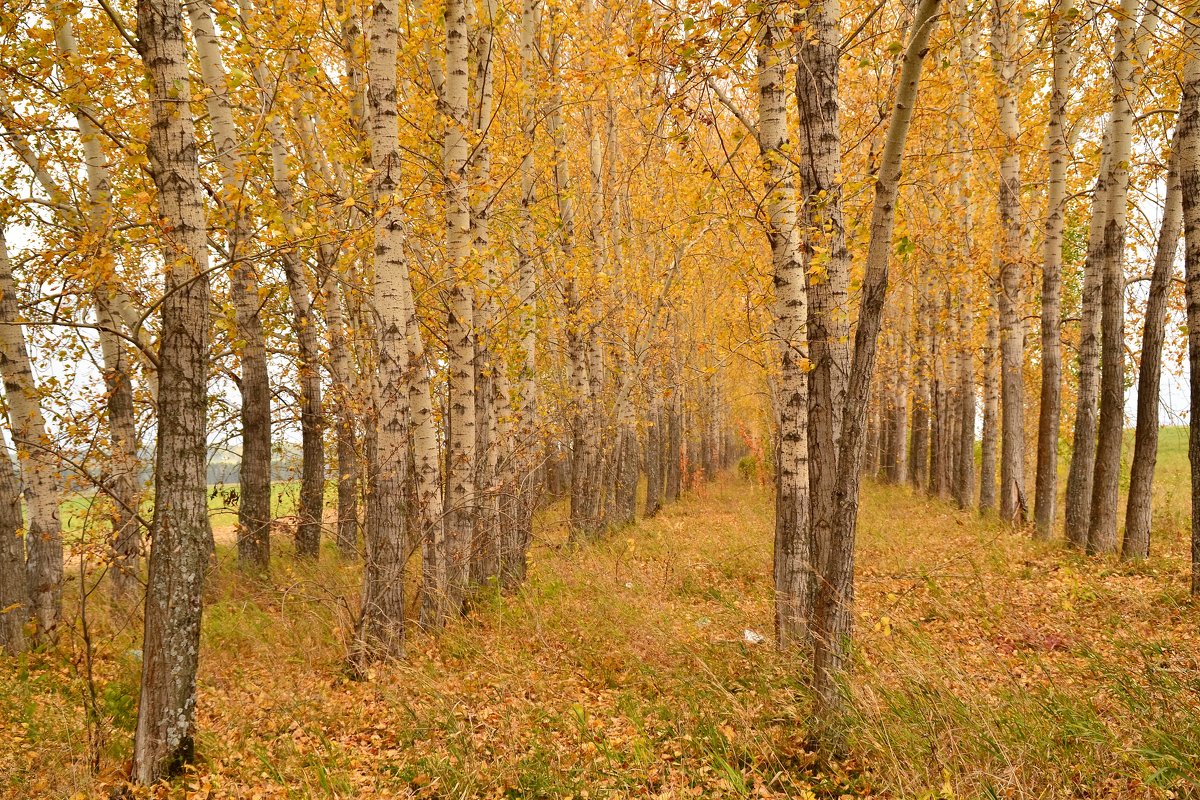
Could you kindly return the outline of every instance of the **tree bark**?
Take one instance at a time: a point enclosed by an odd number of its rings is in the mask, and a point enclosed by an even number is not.
[[[1073,29],[1076,12],[1074,0],[1059,0],[1051,13],[1053,30],[1053,64],[1047,140],[1049,171],[1047,186],[1047,214],[1044,226],[1041,325],[1041,381],[1034,508],[1037,538],[1047,539],[1052,536],[1057,503],[1058,446],[1061,411],[1062,356],[1061,347],[1061,278],[1067,189],[1066,180],[1070,151],[1067,132],[1067,101],[1074,62]]]
[[[644,512],[645,518],[651,518],[657,515],[662,506],[663,487],[663,442],[664,414],[661,402],[654,393],[653,383],[651,389],[652,400],[646,419],[646,441],[644,457],[644,471],[647,486]]]
[[[27,651],[28,644],[25,634],[25,624],[29,608],[29,595],[25,577],[25,541],[23,530],[20,489],[15,469],[7,450],[0,451],[0,649],[12,656]]]
[[[682,462],[682,416],[677,386],[668,402],[666,411],[667,427],[665,457],[664,502],[668,504],[676,502],[680,498],[682,478],[681,472]],[[775,467],[778,469],[778,460]]]
[[[447,110],[444,153],[447,254],[451,283],[451,307],[447,327],[448,351],[450,424],[447,449],[446,522],[444,548],[447,580],[444,615],[456,615],[462,612],[469,575],[471,540],[475,517],[474,475],[476,470],[475,343],[474,297],[470,274],[470,184],[467,176],[469,111],[468,106],[468,49],[467,0],[445,0],[446,74],[444,101]]]
[[[1086,549],[1089,554],[1115,552],[1117,548],[1117,519],[1124,424],[1124,255],[1130,158],[1133,131],[1134,59],[1134,37],[1138,0],[1122,0],[1114,33],[1112,114],[1110,118],[1111,144],[1101,256],[1101,376],[1099,421]]]
[[[999,436],[999,330],[995,291],[990,294],[989,312],[986,324],[986,338],[982,361],[984,376],[983,385],[984,401],[982,428],[979,504],[980,512],[996,511],[996,471]]]
[[[107,472],[106,490],[113,500],[112,526],[113,586],[118,595],[126,595],[136,586],[141,552],[141,524],[139,520],[141,469],[133,399],[133,357],[120,337],[115,306],[114,277],[107,262],[107,230],[113,215],[109,166],[102,147],[95,109],[85,104],[72,103],[71,108],[78,128],[87,179],[87,206],[83,221],[88,231],[105,236],[93,256],[98,275],[94,292],[102,368],[107,395],[106,411],[110,434],[110,466]],[[62,57],[61,67],[67,80],[73,83],[80,81],[79,49],[72,18],[65,7],[55,1],[50,8],[54,23],[56,45]]]
[[[854,590],[854,553],[866,416],[880,329],[888,287],[888,263],[893,247],[892,236],[904,148],[913,113],[929,37],[937,21],[938,0],[921,0],[915,13],[881,159],[870,226],[870,238],[863,283],[863,293],[848,384],[846,410],[836,457],[835,508],[828,559],[820,564],[814,622],[814,682],[816,726],[823,744],[837,746],[837,718],[843,705],[841,678],[845,669],[852,633]]]
[[[1187,273],[1188,352],[1189,383],[1192,394],[1188,440],[1188,461],[1192,470],[1192,596],[1200,596],[1200,61],[1191,53],[1183,79],[1183,95],[1175,137],[1180,167],[1180,185],[1183,202],[1184,269]],[[1191,41],[1200,34],[1200,17],[1193,8],[1187,20],[1187,35]]]
[[[1026,512],[1025,492],[1024,327],[1021,320],[1022,293],[1022,224],[1020,204],[1021,166],[1017,147],[1020,134],[1018,111],[1018,38],[1021,30],[1012,0],[995,0],[992,31],[992,42],[997,80],[998,125],[1002,139],[1000,169],[999,208],[1001,233],[1000,254],[999,310],[1001,377],[1001,411],[1000,512],[1002,519],[1015,525],[1024,525]]]
[[[291,308],[298,349],[299,405],[301,428],[301,483],[297,512],[298,522],[295,533],[296,555],[314,559],[319,556],[325,495],[324,418],[322,411],[322,393],[319,332],[304,263],[294,248],[285,246],[280,252]],[[296,230],[294,187],[288,164],[287,138],[277,113],[273,113],[271,105],[275,92],[264,64],[259,62],[252,71],[263,100],[263,114],[270,144],[272,186],[278,202],[283,225],[286,230]],[[241,0],[244,9],[253,8],[248,0]],[[248,30],[250,26],[243,20],[243,26]]]
[[[842,198],[842,161],[839,105],[840,13],[838,0],[820,0],[797,13],[797,20],[806,24],[795,26],[794,46],[797,62],[795,91],[798,111],[799,180],[804,194],[798,222],[801,271],[805,280],[808,304],[806,321],[810,367],[807,377],[807,423],[809,490],[810,555],[819,565],[832,546],[836,458],[820,458],[820,454],[834,454],[839,446],[851,358],[849,296],[851,255],[846,243]],[[815,592],[815,582],[808,578],[808,591]],[[800,334],[796,333],[796,347],[800,347]]]
[[[758,23],[757,64],[759,112],[758,135],[766,192],[766,234],[771,247],[775,305],[772,334],[779,352],[778,393],[779,397],[776,472],[776,513],[774,565],[776,645],[781,649],[810,645],[812,586],[812,549],[809,526],[810,511],[807,418],[809,412],[804,335],[806,323],[805,271],[798,248],[794,179],[786,154],[788,148],[786,71],[789,43],[784,34],[787,28],[778,8],[769,7],[760,12]]]
[[[19,459],[28,524],[25,537],[26,576],[36,639],[48,641],[54,638],[62,614],[63,544],[59,510],[63,489],[53,454],[53,445],[48,434],[23,330],[10,261],[4,236],[0,229],[0,374],[3,378],[10,425]]]
[[[235,123],[227,75],[208,2],[198,0],[187,7],[207,94],[205,101],[222,188],[218,201],[226,217],[230,272],[230,292],[235,311],[241,367],[240,375],[242,448],[239,476],[238,533],[239,564],[261,572],[269,568],[270,552],[271,444],[270,391],[265,336],[261,319],[262,293],[247,251],[251,236],[247,193],[245,155]]]
[[[1192,596],[1200,596],[1200,61],[1192,52],[1189,56],[1183,78],[1183,90],[1176,135],[1176,143],[1182,204],[1185,250],[1186,300],[1190,394],[1189,457],[1191,480],[1191,572],[1190,589]],[[1200,34],[1200,14],[1193,8],[1189,11],[1185,31],[1189,40],[1195,40]]]
[[[1152,484],[1156,463],[1159,428],[1159,403],[1166,310],[1182,226],[1183,213],[1178,162],[1178,132],[1168,164],[1167,189],[1145,313],[1137,394],[1137,416],[1134,451],[1131,469],[1122,552],[1123,560],[1149,557],[1152,523]]]
[[[145,612],[141,689],[132,760],[132,780],[145,786],[176,774],[193,757],[196,689],[203,587],[212,536],[208,514],[206,484],[207,439],[206,404],[210,301],[206,218],[201,191],[194,126],[188,101],[192,97],[178,0],[138,0],[138,51],[146,68],[150,86],[149,170],[157,189],[165,280],[159,353],[158,424],[155,497]]]
[[[407,235],[405,213],[396,195],[401,189],[402,165],[398,142],[397,89],[398,0],[382,0],[374,5],[368,27],[368,128],[373,172],[370,186],[374,215],[374,268],[373,305],[377,367],[372,389],[375,431],[368,444],[373,449],[365,531],[365,551],[361,613],[350,653],[351,666],[361,673],[371,662],[402,656],[404,644],[404,568],[408,553],[406,491],[409,451],[408,402],[420,380],[409,371],[425,369],[419,353],[413,352],[410,328],[414,314],[407,262],[404,252]],[[424,519],[419,508],[415,518]]]

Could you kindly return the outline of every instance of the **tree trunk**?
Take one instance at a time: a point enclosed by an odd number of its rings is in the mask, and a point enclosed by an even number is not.
[[[19,460],[28,524],[25,536],[26,576],[33,620],[36,624],[35,639],[48,641],[54,638],[62,613],[63,544],[59,510],[63,489],[53,454],[53,444],[48,435],[23,330],[11,266],[3,233],[0,228],[0,374],[3,378],[10,425]]]
[[[1137,417],[1134,452],[1131,469],[1122,552],[1122,559],[1148,558],[1152,524],[1152,484],[1158,448],[1160,384],[1167,304],[1182,226],[1182,200],[1179,182],[1178,153],[1178,132],[1168,166],[1167,189],[1145,315],[1137,393]]]
[[[803,344],[806,322],[806,295],[803,264],[797,247],[794,177],[784,153],[788,150],[786,68],[789,46],[783,32],[788,28],[777,9],[764,9],[760,14],[757,53],[759,100],[759,141],[766,191],[767,237],[771,247],[775,305],[773,332],[780,358],[776,480],[776,513],[774,565],[776,645],[781,649],[809,645],[812,590],[812,565],[809,520],[810,511],[807,418],[809,411]]]
[[[1018,144],[1020,129],[1018,114],[1018,41],[1021,29],[1011,0],[995,0],[993,20],[992,41],[997,77],[997,105],[1002,143],[1000,168],[999,208],[1001,233],[1000,254],[999,313],[1001,376],[1001,411],[1000,518],[1015,525],[1023,525],[1026,517],[1025,487],[1024,388],[1024,326],[1021,320],[1022,293],[1022,222],[1020,204],[1021,168]]]
[[[476,468],[475,357],[474,297],[470,281],[470,185],[467,174],[469,113],[468,106],[468,49],[467,0],[445,0],[446,45],[446,77],[445,88],[446,122],[444,162],[446,189],[447,258],[451,274],[451,306],[447,332],[448,351],[450,423],[447,452],[446,525],[444,544],[447,584],[444,613],[451,616],[461,612],[468,581],[471,538],[475,516],[474,476]]]
[[[1074,61],[1073,34],[1076,12],[1074,0],[1059,0],[1052,12],[1053,38],[1052,90],[1049,102],[1047,209],[1043,247],[1043,261],[1041,327],[1041,382],[1034,510],[1037,538],[1046,539],[1052,536],[1057,502],[1058,445],[1061,411],[1062,354],[1061,349],[1061,278],[1066,200],[1066,180],[1070,151],[1067,134],[1067,100]]]
[[[865,423],[878,340],[888,287],[888,262],[893,248],[892,235],[904,147],[917,98],[919,80],[930,35],[936,25],[939,0],[921,0],[915,13],[878,174],[870,228],[870,241],[865,268],[862,299],[848,384],[846,410],[836,457],[835,497],[830,505],[835,509],[829,558],[820,565],[814,623],[814,712],[819,737],[826,746],[835,746],[840,738],[837,729],[842,702],[841,679],[845,669],[852,633],[854,590],[854,556]]]
[[[986,326],[986,340],[983,356],[984,384],[984,405],[982,425],[979,505],[981,512],[996,510],[996,471],[999,436],[999,326],[997,316],[996,299],[994,291],[990,298],[990,306]]]
[[[532,540],[532,521],[537,492],[536,444],[538,440],[537,417],[538,391],[536,353],[538,329],[536,307],[538,288],[537,266],[534,255],[537,245],[532,214],[535,180],[534,150],[538,118],[537,92],[534,86],[535,49],[540,23],[540,0],[522,0],[520,39],[520,77],[525,89],[521,99],[521,123],[525,149],[520,166],[520,211],[517,247],[521,334],[521,364],[519,381],[520,403],[517,441],[512,454],[516,476],[516,491],[511,504],[515,517],[507,523],[501,550],[501,579],[504,586],[512,586],[524,580],[527,567],[527,552]]]
[[[141,689],[132,760],[132,780],[147,786],[175,774],[193,757],[196,688],[203,586],[212,535],[208,516],[206,482],[207,441],[206,404],[210,301],[207,230],[190,105],[191,90],[178,0],[138,0],[138,49],[146,68],[150,86],[149,169],[158,192],[158,211],[163,232],[162,256],[165,267],[165,291],[161,309],[155,499],[145,609]]]
[[[965,347],[959,355],[958,398],[958,436],[956,445],[958,450],[955,474],[954,494],[957,505],[965,509],[972,505],[974,496],[975,436],[976,402],[972,351]],[[962,338],[964,342],[969,342],[972,325],[971,311],[964,297],[960,306]]]
[[[810,554],[818,565],[832,546],[837,451],[840,441],[850,363],[850,331],[849,290],[851,255],[846,243],[842,198],[843,179],[839,106],[839,61],[841,49],[837,0],[821,0],[800,11],[798,17],[804,24],[794,28],[794,48],[798,64],[795,88],[798,112],[799,181],[804,194],[799,221],[800,270],[805,280],[809,304],[806,321],[810,370],[807,375],[807,423],[809,494]],[[798,331],[794,343],[800,355],[802,344]],[[815,592],[815,584],[809,577],[807,590]]]
[[[652,384],[651,391],[652,399],[646,422],[646,442],[644,458],[644,471],[647,486],[644,513],[646,518],[655,517],[662,506],[663,484],[663,441],[664,415],[661,401],[655,396]]]
[[[29,595],[25,577],[25,543],[19,482],[7,449],[0,451],[0,649],[12,656],[26,651],[28,646],[25,634],[25,624],[29,608]]]
[[[419,353],[412,352],[412,295],[404,249],[407,236],[405,212],[394,197],[401,188],[402,166],[398,143],[396,75],[397,70],[398,0],[383,0],[375,4],[370,20],[368,53],[369,99],[368,125],[373,173],[370,184],[374,215],[374,264],[373,309],[376,327],[377,371],[372,389],[375,431],[368,445],[374,450],[365,531],[365,555],[361,612],[351,652],[351,665],[361,673],[370,662],[402,656],[404,645],[404,567],[408,552],[406,493],[409,451],[408,401],[415,393],[419,378],[410,375],[410,369],[424,369]],[[423,519],[422,509],[414,509],[417,520]]]
[[[664,502],[668,504],[676,502],[681,494],[682,482],[681,468],[682,464],[682,417],[676,388],[671,397],[666,411],[667,427],[665,458]],[[778,460],[775,467],[778,471]]]
[[[931,387],[929,358],[931,350],[936,351],[937,341],[929,329],[932,317],[923,276],[917,287],[917,313],[911,324],[915,327],[915,351],[916,359],[913,382],[911,437],[910,457],[908,463],[908,482],[915,488],[919,489],[929,484],[926,468],[935,469],[937,464],[936,435],[931,448]],[[933,459],[931,467],[931,449]]]
[[[336,437],[338,516],[336,539],[339,556],[348,560],[359,558],[359,523],[358,504],[360,475],[358,450],[356,446],[354,418],[352,409],[355,399],[352,392],[350,365],[346,341],[347,332],[342,288],[335,277],[330,282],[326,304],[333,400],[336,408]]]
[[[1189,458],[1191,478],[1191,575],[1190,588],[1192,596],[1200,596],[1200,59],[1190,52],[1183,78],[1183,91],[1175,140],[1178,154],[1179,183],[1181,188],[1185,250],[1186,294],[1190,396]],[[1195,40],[1200,34],[1200,14],[1193,8],[1189,13],[1185,30],[1189,40]]]
[[[1124,423],[1124,255],[1130,158],[1133,131],[1134,57],[1134,38],[1138,0],[1122,0],[1114,35],[1112,112],[1110,120],[1111,142],[1103,238],[1100,261],[1102,277],[1101,302],[1101,377],[1099,422],[1086,550],[1089,554],[1115,552],[1117,548],[1117,519]]]
[[[243,148],[235,123],[226,72],[208,2],[199,0],[187,6],[204,82],[208,89],[205,101],[222,187],[219,203],[227,219],[231,293],[239,342],[242,448],[239,476],[238,562],[250,569],[264,572],[269,566],[270,550],[271,446],[270,391],[265,338],[260,312],[262,297],[256,274],[246,251],[251,237]]]
[[[133,400],[133,357],[119,334],[117,316],[113,309],[115,294],[110,278],[99,277],[93,292],[96,307],[97,335],[101,348],[101,361],[107,396],[106,410],[110,434],[110,467],[106,471],[105,491],[112,497],[114,508],[112,518],[113,586],[118,596],[129,594],[137,584],[141,546],[141,524],[139,520],[141,469]],[[113,215],[109,166],[101,144],[101,133],[95,121],[97,113],[89,105],[71,103],[71,108],[78,128],[87,179],[88,204],[83,222],[90,233],[102,236],[95,258],[97,267],[103,266],[103,252],[108,246],[107,231]],[[74,33],[73,21],[66,8],[56,2],[49,7],[54,23],[56,45],[62,57],[61,67],[67,80],[75,84],[81,80],[78,42]]]

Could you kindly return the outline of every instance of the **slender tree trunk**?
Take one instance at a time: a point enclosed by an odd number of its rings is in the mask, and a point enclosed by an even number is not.
[[[25,536],[26,576],[33,620],[36,624],[35,637],[40,640],[53,640],[62,613],[63,545],[59,509],[62,491],[52,443],[48,435],[22,325],[11,266],[3,233],[0,228],[0,374],[3,378],[10,425],[19,460],[28,523]]]
[[[118,595],[126,595],[136,586],[141,547],[141,531],[137,513],[140,502],[140,461],[133,400],[133,358],[119,335],[117,316],[114,312],[115,293],[101,253],[97,251],[95,258],[97,277],[94,291],[102,367],[108,399],[106,410],[110,434],[110,465],[106,489],[115,504],[112,517],[113,587]],[[102,241],[107,244],[107,230],[112,218],[111,185],[108,162],[103,150],[95,110],[88,105],[71,103],[71,108],[78,128],[87,179],[88,204],[83,220],[89,232],[103,236]],[[50,8],[54,23],[56,45],[62,57],[61,66],[67,81],[77,83],[82,79],[78,42],[74,33],[73,20],[67,9],[55,1]]]
[[[518,435],[511,456],[516,474],[515,495],[511,504],[514,518],[507,523],[501,550],[501,579],[504,586],[512,586],[524,580],[527,568],[527,553],[532,540],[532,522],[537,494],[536,444],[538,440],[537,415],[538,394],[536,353],[538,332],[536,306],[538,293],[537,266],[534,255],[537,245],[532,216],[535,181],[534,150],[538,117],[537,91],[534,86],[535,48],[538,36],[541,9],[540,0],[522,0],[520,39],[520,76],[526,88],[521,99],[521,125],[525,149],[520,166],[520,212],[517,248],[521,335],[521,364],[519,382],[520,403],[518,419]]]
[[[1105,245],[1106,217],[1109,204],[1112,152],[1112,120],[1111,115],[1104,129],[1100,163],[1092,196],[1092,211],[1089,229],[1088,247],[1083,271],[1078,368],[1079,379],[1075,405],[1076,413],[1072,440],[1073,448],[1066,491],[1065,529],[1068,545],[1082,551],[1088,544],[1097,441],[1101,323],[1102,265]],[[1145,24],[1137,42],[1139,58],[1144,59],[1152,38],[1148,34],[1153,25]],[[1153,23],[1158,17],[1151,17],[1143,23]]]
[[[446,45],[446,77],[444,98],[447,111],[444,161],[446,192],[447,258],[451,272],[451,305],[448,328],[450,426],[447,451],[446,524],[444,547],[447,580],[446,615],[453,615],[461,612],[468,581],[471,538],[475,516],[474,476],[476,467],[475,348],[474,294],[470,275],[470,185],[467,174],[469,113],[468,106],[468,50],[467,0],[445,0]]]
[[[929,484],[926,468],[930,466],[931,444],[930,427],[931,390],[929,354],[936,349],[936,340],[929,329],[929,323],[932,317],[928,302],[925,281],[922,276],[917,287],[917,313],[912,323],[915,330],[915,351],[916,359],[913,382],[911,437],[910,457],[908,463],[908,482],[917,489]],[[934,453],[933,463],[936,467],[936,435],[933,449]]]
[[[785,154],[788,148],[786,66],[790,43],[783,33],[788,29],[779,9],[769,8],[760,12],[758,41],[759,139],[766,188],[767,236],[772,249],[775,304],[773,331],[780,357],[776,482],[776,516],[774,564],[776,644],[781,649],[809,645],[812,593],[812,548],[809,526],[808,389],[803,345],[807,318],[804,267],[798,248],[794,179]]]
[[[28,644],[25,634],[25,624],[29,608],[29,595],[25,577],[25,543],[19,482],[9,453],[4,448],[0,453],[0,649],[10,655],[17,655],[26,651]]]
[[[1001,411],[1000,514],[1003,519],[1016,525],[1024,525],[1026,512],[1025,490],[1024,385],[1024,326],[1021,320],[1022,292],[1022,252],[1023,241],[1020,203],[1021,167],[1017,146],[1020,133],[1018,113],[1018,44],[1021,29],[1011,0],[995,0],[992,31],[994,57],[997,76],[997,103],[1002,146],[1000,168],[999,210],[1002,235],[1000,251],[999,313],[1001,377]]]
[[[999,436],[999,328],[996,306],[996,299],[993,292],[986,324],[986,339],[983,357],[984,383],[984,405],[982,425],[979,507],[981,512],[996,510],[996,471]]]
[[[358,511],[359,475],[359,456],[356,444],[353,412],[351,408],[355,400],[351,385],[351,373],[346,341],[347,332],[342,288],[335,276],[331,276],[326,305],[333,400],[335,404],[338,514],[336,539],[339,556],[347,560],[359,558],[359,516]]]
[[[800,185],[804,193],[799,222],[801,269],[805,279],[809,305],[807,312],[808,357],[811,363],[807,389],[808,418],[807,426],[809,485],[810,554],[817,564],[823,562],[832,546],[836,465],[835,451],[839,448],[850,364],[849,288],[851,257],[846,241],[842,199],[842,162],[839,108],[840,13],[838,0],[821,0],[800,11],[796,18],[804,24],[795,27],[794,45],[797,63],[795,91],[799,116],[798,139]],[[810,577],[807,588],[815,594],[816,584]]]
[[[178,0],[138,0],[138,49],[150,83],[149,170],[157,188],[165,281],[159,353],[158,424],[155,497],[145,610],[141,688],[131,770],[133,781],[147,786],[178,772],[193,757],[196,688],[203,586],[212,536],[207,509],[206,475],[207,445],[206,402],[210,301],[207,230],[189,100],[192,96]]]
[[[975,463],[976,392],[973,335],[974,322],[973,301],[965,284],[959,284],[960,327],[962,339],[959,355],[958,397],[960,402],[958,429],[959,433],[957,467],[955,481],[955,498],[960,508],[969,508],[974,502]],[[971,163],[969,126],[972,120],[972,100],[975,88],[976,34],[973,27],[969,26],[959,34],[959,67],[963,88],[956,105],[956,140],[959,152],[955,159],[959,178],[956,187],[958,218],[961,229],[959,257],[964,265],[971,265],[974,260],[974,236]]]
[[[1114,35],[1112,115],[1110,119],[1111,143],[1101,259],[1101,377],[1098,434],[1086,549],[1088,553],[1109,553],[1117,550],[1117,519],[1124,424],[1124,255],[1130,156],[1132,145],[1135,54],[1134,37],[1138,0],[1122,0]]]
[[[666,422],[667,430],[665,451],[664,488],[664,502],[668,504],[676,502],[681,494],[682,438],[682,418],[678,395],[673,393],[666,411]],[[778,460],[775,467],[778,471]]]
[[[1074,0],[1059,0],[1052,12],[1053,44],[1052,90],[1049,103],[1047,209],[1043,247],[1043,261],[1041,327],[1041,387],[1034,511],[1038,538],[1047,539],[1052,535],[1057,502],[1058,446],[1061,410],[1062,353],[1061,348],[1061,278],[1066,200],[1066,179],[1070,152],[1066,127],[1067,117],[1067,101],[1074,58],[1072,33],[1076,14]]]
[[[1186,292],[1190,394],[1190,422],[1188,451],[1191,476],[1191,595],[1200,597],[1200,61],[1192,52],[1189,56],[1183,79],[1183,91],[1175,141],[1178,155],[1179,182],[1181,188],[1185,250]],[[1200,15],[1193,7],[1189,12],[1185,31],[1189,41],[1200,37]]]
[[[835,510],[828,560],[819,564],[818,592],[814,618],[814,683],[816,724],[823,744],[837,746],[839,717],[843,704],[841,683],[851,643],[854,594],[854,553],[866,416],[888,283],[888,262],[893,248],[892,235],[904,147],[917,98],[919,81],[930,34],[936,25],[939,0],[922,0],[916,10],[898,84],[895,105],[888,128],[877,181],[870,228],[870,240],[863,283],[863,293],[848,384],[846,410],[836,457]]]
[[[414,396],[419,379],[409,371],[424,369],[419,353],[412,352],[412,296],[404,248],[407,236],[405,212],[395,198],[401,189],[402,165],[398,142],[397,89],[398,0],[382,0],[374,5],[370,19],[367,67],[369,79],[368,129],[371,149],[371,196],[374,207],[374,267],[373,306],[378,364],[373,389],[375,431],[367,446],[374,450],[368,500],[361,614],[351,652],[351,664],[361,672],[370,662],[402,656],[404,645],[404,567],[408,552],[406,493],[409,451],[408,399]],[[417,520],[423,520],[422,509],[414,509]]]
[[[661,402],[656,395],[653,384],[650,392],[652,399],[646,422],[646,442],[644,458],[644,471],[647,487],[644,514],[646,518],[655,517],[662,506],[663,484],[663,450],[664,416]]]
[[[488,133],[493,122],[494,80],[494,26],[497,12],[495,0],[484,0],[479,5],[478,23],[474,27],[475,78],[470,103],[471,128],[482,138],[472,150],[467,170],[472,182],[477,188],[470,202],[470,225],[474,252],[482,261],[482,279],[476,297],[475,375],[476,455],[474,492],[475,514],[471,551],[471,580],[478,584],[499,577],[502,558],[502,543],[512,538],[513,515],[502,513],[502,507],[509,507],[517,489],[513,459],[512,393],[503,364],[494,346],[496,311],[495,292],[500,280],[491,241],[490,208],[496,193],[491,188],[491,153]]]
[[[231,293],[240,344],[240,374],[242,447],[239,483],[238,562],[253,570],[264,571],[269,567],[270,551],[271,444],[270,391],[265,338],[260,312],[262,300],[258,281],[247,251],[251,236],[243,148],[234,120],[227,75],[207,0],[198,0],[187,6],[204,82],[208,90],[205,100],[222,187],[219,203],[227,219]]]
[[[1167,304],[1182,227],[1182,200],[1179,180],[1178,155],[1179,145],[1177,132],[1168,167],[1167,189],[1145,315],[1137,393],[1137,418],[1134,452],[1131,469],[1122,552],[1123,560],[1149,557],[1152,520],[1152,485],[1158,448],[1160,384]]]

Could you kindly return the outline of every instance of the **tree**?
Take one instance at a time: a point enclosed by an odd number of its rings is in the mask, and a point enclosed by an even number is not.
[[[423,368],[422,353],[411,350],[416,338],[413,302],[405,254],[406,224],[400,198],[402,170],[398,143],[396,74],[397,70],[398,10],[397,0],[386,0],[375,5],[368,26],[368,124],[373,172],[371,186],[374,226],[374,267],[373,306],[377,371],[372,383],[375,449],[368,503],[361,610],[351,654],[352,665],[361,672],[370,662],[402,656],[404,643],[404,572],[408,543],[404,503],[408,460],[408,418],[405,399],[412,399],[417,381],[410,372]],[[428,531],[434,551],[441,550],[440,537]]]
[[[1189,51],[1183,79],[1183,90],[1175,140],[1176,144],[1182,204],[1185,248],[1186,306],[1188,329],[1188,355],[1190,382],[1190,419],[1188,451],[1191,479],[1191,575],[1190,588],[1192,596],[1200,596],[1200,61]],[[1185,30],[1188,41],[1195,41],[1200,34],[1200,17],[1193,8],[1189,13]]]
[[[271,392],[268,374],[266,340],[260,312],[262,293],[249,250],[252,245],[250,231],[252,221],[246,182],[249,168],[234,118],[227,74],[208,3],[202,0],[188,4],[188,11],[204,82],[208,90],[205,101],[222,187],[219,204],[226,222],[231,301],[234,305],[239,337],[241,370],[240,374],[242,451],[239,474],[238,537],[239,561],[251,570],[266,571],[270,562],[271,482]]]
[[[1112,110],[1110,120],[1110,153],[1103,235],[1100,261],[1102,265],[1101,298],[1101,378],[1098,435],[1086,550],[1089,554],[1115,552],[1117,545],[1117,510],[1124,423],[1124,254],[1129,176],[1129,160],[1132,144],[1134,77],[1134,34],[1138,4],[1135,0],[1123,0],[1120,6],[1114,40]]]
[[[1000,514],[1002,519],[1019,525],[1024,523],[1026,514],[1025,481],[1024,381],[1023,376],[1024,346],[1024,327],[1021,321],[1023,225],[1020,212],[1021,166],[1018,144],[1020,133],[1018,98],[1020,92],[1018,58],[1021,29],[1014,5],[1008,0],[995,0],[993,8],[992,39],[993,58],[997,77],[997,102],[1001,143],[999,206],[1001,235],[998,292],[1001,376]]]
[[[205,211],[202,203],[193,120],[188,103],[191,93],[182,28],[181,9],[177,0],[138,0],[138,47],[150,84],[150,136],[147,147],[150,174],[157,189],[165,288],[161,309],[155,498],[145,610],[141,688],[132,762],[132,779],[147,785],[174,774],[193,757],[196,692],[203,587],[211,538],[207,506],[206,475],[207,432],[206,403],[210,296]]]
[[[26,577],[32,615],[38,639],[48,641],[54,638],[62,613],[63,546],[59,507],[63,494],[55,460],[53,444],[49,436],[21,320],[14,281],[6,243],[0,229],[0,374],[3,378],[10,426],[20,465],[28,525],[25,535]]]
[[[817,725],[831,727],[842,704],[840,683],[849,651],[854,593],[854,555],[867,405],[888,284],[888,261],[891,253],[896,201],[906,140],[918,94],[918,88],[930,36],[936,24],[939,0],[921,0],[915,12],[876,180],[863,291],[847,391],[846,411],[835,459],[836,479],[832,506],[831,545],[826,558],[818,563],[817,598],[814,616],[814,679]],[[829,459],[834,454],[822,453],[818,457]]]
[[[1124,560],[1149,557],[1152,514],[1152,485],[1158,446],[1160,382],[1168,296],[1182,229],[1182,204],[1178,164],[1178,127],[1168,164],[1167,187],[1146,308],[1137,391],[1137,418],[1121,556]]]
[[[797,237],[794,180],[788,159],[786,64],[788,48],[778,6],[764,8],[758,18],[757,59],[759,105],[758,136],[766,191],[766,233],[771,246],[775,305],[773,333],[779,353],[777,444],[775,553],[774,561],[776,645],[781,649],[808,645],[812,597],[812,555],[809,526],[809,474],[808,465],[806,360],[802,346],[806,317],[806,294]]]
[[[1067,167],[1070,154],[1066,125],[1069,85],[1074,60],[1072,26],[1077,13],[1073,0],[1061,0],[1052,12],[1053,34],[1053,74],[1047,137],[1049,172],[1047,184],[1047,211],[1044,225],[1041,312],[1041,397],[1039,411],[1037,457],[1034,509],[1037,536],[1048,539],[1052,532],[1057,503],[1058,443],[1061,412],[1061,277],[1066,198]]]

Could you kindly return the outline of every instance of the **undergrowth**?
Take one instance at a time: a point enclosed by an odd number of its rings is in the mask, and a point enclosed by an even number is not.
[[[298,563],[281,551],[268,581],[241,575],[224,544],[208,584],[200,673],[198,764],[171,791],[201,797],[793,797],[1189,797],[1200,787],[1200,616],[1185,595],[1182,528],[1156,531],[1156,557],[1134,566],[1084,558],[901,488],[868,485],[861,519],[856,653],[845,754],[821,759],[806,744],[808,700],[802,656],[771,650],[771,495],[754,484],[728,477],[650,519],[581,548],[566,548],[556,508],[540,519],[529,582],[513,595],[481,590],[470,616],[436,637],[413,628],[405,661],[376,668],[368,681],[350,681],[342,665],[361,573],[328,550],[318,565]],[[129,757],[140,659],[137,609],[113,600],[102,589],[89,594],[88,616],[96,692],[93,736],[83,723],[89,703],[85,644],[78,621],[55,649],[0,664],[0,795],[17,798],[103,795],[119,783]]]

